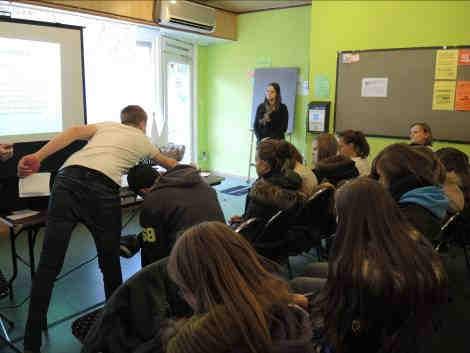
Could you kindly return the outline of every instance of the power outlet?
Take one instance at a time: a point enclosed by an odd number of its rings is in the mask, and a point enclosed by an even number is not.
[[[207,160],[207,152],[205,151],[204,150],[201,154],[202,160],[205,161]]]

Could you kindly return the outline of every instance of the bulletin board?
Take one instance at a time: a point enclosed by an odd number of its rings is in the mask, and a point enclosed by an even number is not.
[[[470,143],[470,46],[454,47],[411,48],[339,52],[337,59],[337,74],[335,108],[335,131],[342,131],[348,129],[360,130],[370,136],[407,138],[410,126],[414,122],[426,122],[431,126],[435,140]]]

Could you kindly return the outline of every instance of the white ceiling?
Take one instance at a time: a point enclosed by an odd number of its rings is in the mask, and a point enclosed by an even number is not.
[[[304,5],[310,5],[312,2],[312,0],[194,0],[194,2],[198,2],[213,7],[229,11],[236,13],[243,13],[266,10],[279,8],[283,8]]]

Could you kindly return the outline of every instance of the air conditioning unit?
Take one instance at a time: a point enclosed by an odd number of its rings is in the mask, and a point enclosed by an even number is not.
[[[209,33],[214,31],[216,26],[216,18],[214,9],[200,4],[182,0],[157,0],[155,4],[155,21],[165,26],[189,30],[205,33]]]

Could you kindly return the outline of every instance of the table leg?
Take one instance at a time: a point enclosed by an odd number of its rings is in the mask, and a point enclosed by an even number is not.
[[[10,230],[9,235],[10,233],[11,253],[12,261],[13,273],[11,277],[8,281],[9,287],[9,293],[10,299],[13,299],[13,285],[12,287],[13,282],[16,278],[18,273],[18,268],[16,246],[16,235],[13,227],[10,227]]]
[[[29,257],[30,267],[31,279],[33,279],[35,274],[35,265],[34,246],[35,230],[31,229],[28,229],[28,245]]]

